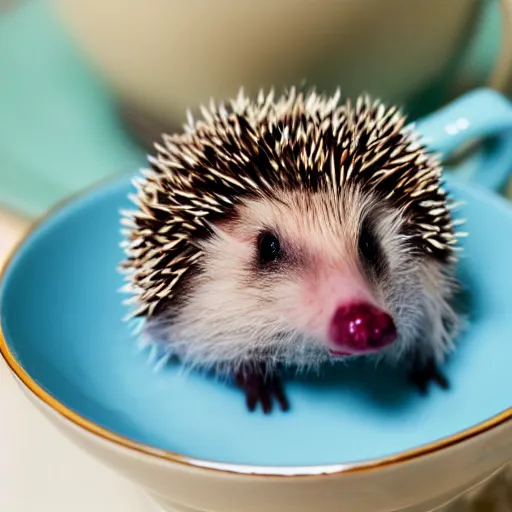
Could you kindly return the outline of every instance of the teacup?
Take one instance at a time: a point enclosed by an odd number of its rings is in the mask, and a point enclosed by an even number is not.
[[[459,339],[459,348],[444,368],[453,385],[449,392],[433,388],[427,398],[413,392],[396,372],[359,361],[327,371],[322,377],[293,380],[288,387],[293,406],[290,412],[269,416],[247,412],[238,391],[208,378],[180,371],[179,365],[168,365],[155,372],[145,353],[140,353],[123,319],[125,313],[118,290],[122,280],[115,269],[121,257],[118,210],[127,206],[131,175],[116,180],[63,205],[37,225],[22,242],[5,269],[0,289],[1,351],[28,398],[66,437],[141,487],[163,511],[258,512],[428,511],[443,505],[503,468],[512,458],[512,411],[509,391],[512,327],[512,277],[509,260],[512,249],[512,207],[487,187],[498,188],[505,182],[512,161],[508,141],[512,127],[512,106],[497,93],[484,89],[469,94],[419,122],[417,127],[432,148],[447,155],[468,140],[496,135],[501,137],[471,177],[446,173],[447,187],[456,198],[466,203],[457,214],[467,219],[468,238],[464,239],[460,273],[473,298],[469,330]]]
[[[469,76],[459,69],[468,49],[489,19],[488,11],[495,6],[506,14],[508,0],[501,0],[500,5],[484,0],[433,0],[413,3],[408,0],[374,0],[370,2],[320,0],[316,2],[270,1],[254,3],[226,1],[209,4],[179,3],[165,0],[146,3],[91,0],[69,2],[58,0],[54,5],[67,30],[113,87],[118,96],[152,118],[173,125],[187,107],[208,101],[210,97],[221,98],[235,96],[240,86],[254,94],[258,88],[295,84],[305,79],[323,89],[330,89],[340,84],[347,95],[354,95],[365,87],[372,94],[393,102],[409,101],[418,94],[427,95],[427,89],[436,89],[434,102],[444,101],[449,88]],[[478,84],[489,84],[501,90],[508,82],[510,56],[506,44],[511,20],[504,14],[502,27],[498,26],[487,35],[496,39],[502,55],[478,77]]]

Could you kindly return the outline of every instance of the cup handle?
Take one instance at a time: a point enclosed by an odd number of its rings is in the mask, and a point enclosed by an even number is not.
[[[461,146],[474,140],[496,137],[492,150],[487,152],[477,171],[471,179],[478,184],[498,192],[505,185],[512,170],[512,105],[510,101],[500,94],[490,88],[481,88],[465,94],[448,105],[416,122],[415,127],[416,131],[420,133],[423,142],[431,150],[441,154],[443,160]]]

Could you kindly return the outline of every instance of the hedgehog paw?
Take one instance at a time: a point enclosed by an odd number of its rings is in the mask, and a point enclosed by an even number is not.
[[[256,408],[259,402],[265,414],[269,414],[272,410],[273,402],[276,401],[283,412],[289,410],[289,404],[283,389],[281,379],[274,374],[266,375],[264,371],[259,371],[243,369],[236,373],[236,380],[237,384],[245,393],[247,407],[252,413]]]
[[[436,383],[440,387],[446,391],[449,387],[449,382],[445,375],[441,372],[433,358],[429,358],[421,361],[415,360],[410,371],[409,376],[411,383],[419,390],[421,394],[426,394],[428,386],[430,382]]]

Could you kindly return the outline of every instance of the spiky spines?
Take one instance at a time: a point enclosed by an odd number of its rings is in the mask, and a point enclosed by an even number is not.
[[[396,107],[387,108],[382,102],[362,96],[353,104],[348,100],[340,104],[340,93],[327,97],[313,93],[297,93],[293,88],[275,100],[273,91],[252,101],[241,92],[235,100],[201,108],[202,118],[194,122],[190,114],[183,133],[163,136],[162,141],[155,144],[156,155],[148,157],[151,167],[133,180],[138,192],[132,198],[138,209],[124,214],[127,239],[125,245],[126,257],[123,268],[127,274],[128,289],[137,305],[134,315],[150,316],[172,301],[184,277],[199,263],[202,253],[196,242],[209,234],[213,222],[231,215],[239,202],[249,197],[270,196],[282,189],[304,189],[311,192],[324,191],[337,195],[346,188],[357,186],[399,210],[407,221],[408,237],[419,252],[442,261],[454,261],[456,240],[449,211],[450,204],[442,185],[439,159],[429,153],[413,129],[405,125],[406,119]]]

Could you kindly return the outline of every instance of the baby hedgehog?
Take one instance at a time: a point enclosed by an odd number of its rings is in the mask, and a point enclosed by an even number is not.
[[[230,378],[244,390],[248,408],[253,411],[259,402],[267,413],[276,401],[284,411],[289,405],[278,376],[285,366],[308,370],[327,362],[364,355],[400,362],[422,392],[430,380],[444,388],[449,384],[437,367],[452,348],[459,324],[452,300],[458,285],[455,275],[457,238],[451,216],[451,202],[442,187],[440,163],[437,156],[431,155],[399,110],[365,96],[341,102],[339,92],[329,97],[313,92],[298,92],[294,87],[278,97],[261,92],[254,101],[241,91],[235,100],[201,108],[202,119],[195,121],[189,113],[183,134],[163,135],[162,143],[155,143],[156,155],[149,157],[150,167],[133,180],[138,192],[131,196],[137,211],[123,212],[126,258],[122,264],[134,317],[142,317],[146,336],[169,345],[185,366],[212,371],[217,375]]]

